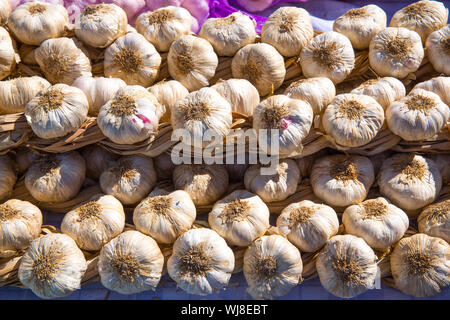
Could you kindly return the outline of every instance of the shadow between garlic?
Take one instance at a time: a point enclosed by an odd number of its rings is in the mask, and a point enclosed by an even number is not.
[[[15,184],[17,180],[17,175],[15,166],[13,162],[9,156],[5,155],[0,155],[0,175],[1,179],[0,190],[0,200],[7,198],[12,192]]]

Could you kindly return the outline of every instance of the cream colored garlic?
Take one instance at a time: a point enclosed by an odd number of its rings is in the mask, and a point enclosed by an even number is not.
[[[424,57],[424,51],[420,37],[416,32],[403,28],[399,28],[389,27],[379,32],[371,39],[369,50],[369,60],[370,66],[379,76],[389,76],[401,79],[407,77],[409,73],[417,71]]]
[[[244,79],[231,79],[224,81],[220,81],[211,87],[222,95],[230,104],[233,112],[239,113],[244,115],[249,116],[253,115],[254,110],[260,102],[260,98],[258,90],[248,80]]]
[[[7,23],[9,15],[11,14],[12,10],[11,5],[9,0],[0,0],[0,25],[4,25]]]
[[[24,147],[26,148],[21,148],[17,150],[15,155],[14,160],[15,163],[19,173],[21,174],[25,173],[32,164],[33,164],[43,156],[36,151],[36,150],[29,148]]]
[[[190,35],[184,35],[173,42],[170,48],[167,59],[169,73],[171,77],[178,81],[190,91],[198,90],[201,88],[209,85],[209,80],[214,76],[218,63],[218,58],[212,46],[207,40]]]
[[[394,279],[395,287],[405,293],[417,297],[427,297],[436,295],[446,288],[450,285],[450,247],[448,243],[441,239],[420,233],[403,239],[399,241],[390,257],[390,264],[392,275]]]
[[[385,118],[382,106],[372,97],[365,95],[348,93],[338,95],[334,98],[330,105],[327,106],[322,117],[322,124],[326,133],[329,135],[340,145],[348,147],[359,147],[368,143],[376,136],[383,126]]]
[[[16,169],[11,159],[6,155],[0,155],[0,175],[1,179],[0,190],[0,200],[5,198],[9,196],[13,190],[15,184],[17,180],[17,176]]]
[[[303,265],[299,250],[287,240],[283,237],[279,235],[262,236],[254,241],[245,252],[244,259],[243,272],[248,285],[248,293],[255,299],[272,299],[286,295],[301,281],[301,274],[303,270]]]
[[[355,94],[359,94],[369,96],[373,98],[382,106],[384,110],[393,102],[401,99],[406,96],[406,91],[405,87],[401,81],[395,78],[391,77],[386,77],[382,78],[372,79],[366,81],[356,88],[349,93]]]
[[[175,106],[176,102],[185,98],[190,92],[179,82],[175,80],[170,80],[168,81],[162,81],[155,84],[147,89],[151,93],[155,96],[158,101],[165,110],[163,114],[160,119],[160,123],[166,122],[170,122],[171,116],[171,110]]]
[[[80,89],[63,84],[56,84],[40,91],[38,94],[27,103],[24,110],[26,119],[35,134],[41,138],[46,139],[52,139],[62,137],[77,130],[86,119],[88,111],[88,101],[84,93]]]
[[[374,252],[366,243],[363,239],[352,235],[338,235],[331,238],[322,250],[316,260],[316,267],[322,286],[329,292],[338,297],[345,298],[352,298],[373,288],[377,277],[377,271],[376,256]]]
[[[449,106],[442,102],[439,96],[432,92],[421,89],[415,89],[402,99],[393,103],[387,108],[386,113],[387,125],[392,132],[407,141],[418,141],[428,139],[434,137],[446,124],[450,117],[450,111]]]
[[[64,33],[69,23],[68,11],[61,5],[35,1],[37,2],[27,2],[15,8],[9,17],[8,22],[8,28],[20,42],[31,45],[40,45],[44,40],[61,37]]]
[[[374,173],[373,166],[370,160],[364,156],[354,155],[349,156],[340,154],[336,154],[323,157],[315,161],[310,177],[310,182],[315,195],[323,200],[327,203],[334,206],[348,206],[352,204],[356,204],[362,202],[366,197],[370,188],[374,182],[375,178]]]
[[[16,55],[13,41],[6,29],[0,26],[0,62],[1,60],[0,67],[0,80],[6,78],[12,71],[16,65],[16,61],[19,62],[17,59],[18,56]]]
[[[233,252],[227,245],[224,239],[219,236],[215,231],[207,228],[201,228],[199,229],[192,229],[184,233],[175,241],[172,254],[168,260],[167,267],[169,275],[177,284],[180,288],[190,294],[207,295],[220,290],[228,285],[229,280],[235,264],[235,260]]]
[[[148,157],[140,155],[131,155],[129,156],[124,156],[120,158],[101,173],[99,180],[102,191],[106,194],[112,195],[124,204],[134,204],[144,199],[153,188],[155,186],[157,178],[152,159]]]
[[[47,299],[52,298],[64,297],[69,295],[76,290],[80,288],[82,278],[87,268],[86,260],[82,252],[77,246],[74,240],[65,234],[51,233],[40,237],[34,240],[23,256],[18,269],[18,277],[21,283],[27,288],[31,289],[38,297]]]
[[[86,162],[86,175],[91,178],[97,180],[100,176],[102,172],[109,168],[110,164],[114,162],[114,161],[118,159],[119,155],[108,151],[102,147],[98,145],[89,145],[81,153]]]
[[[442,239],[449,243],[450,243],[450,199],[448,199],[443,201],[432,204],[426,207],[417,218],[419,232],[426,234],[433,237],[437,237]]]
[[[245,173],[244,180],[245,188],[251,192],[257,194],[265,202],[283,201],[284,200],[296,192],[297,186],[301,180],[300,172],[295,161],[291,159],[280,159],[280,160],[276,168],[276,173],[271,175],[261,174],[261,170],[262,166],[257,164],[250,165],[250,166]]]
[[[208,220],[210,227],[226,240],[229,244],[244,247],[248,246],[257,238],[262,237],[270,226],[269,220],[270,216],[269,210],[266,204],[262,201],[260,197],[245,190],[237,190],[215,203],[208,215]]]
[[[445,75],[450,76],[450,24],[440,29],[431,33],[427,39],[426,46],[427,56],[433,66],[434,69],[440,73],[444,73]]]
[[[226,17],[220,18],[208,18],[203,24],[199,32],[199,36],[209,41],[212,45],[218,56],[234,56],[238,50],[248,44],[254,43],[257,35],[255,29],[255,21],[248,16],[243,14],[239,11],[237,11]]]
[[[19,47],[18,52],[22,63],[29,65],[38,65],[37,61],[36,61],[34,53],[35,53],[35,49],[39,47],[36,46],[35,46],[23,44]]]
[[[317,77],[326,77],[333,81],[334,85],[344,81],[346,77],[350,74],[354,67],[355,61],[355,56],[351,42],[347,37],[339,33],[332,31],[317,35],[313,38],[308,45],[303,48],[300,54],[299,61],[300,62],[303,74],[308,78]]]
[[[261,96],[265,96],[279,88],[283,82],[285,77],[286,71],[282,55],[272,46],[266,43],[257,43],[255,44],[249,44],[241,48],[235,55],[232,60],[232,66],[231,64],[233,78],[240,78],[248,80],[256,87],[260,95]]]
[[[100,253],[98,264],[99,273],[102,285],[111,290],[124,294],[133,294],[149,290],[155,290],[160,280],[163,269],[164,257],[156,242],[152,238],[134,230],[128,230],[112,240],[103,247]]]
[[[415,85],[412,91],[416,89],[422,89],[433,92],[434,93],[440,96],[441,100],[450,107],[450,77],[439,76],[423,82],[419,83]]]
[[[160,180],[170,179],[172,178],[172,174],[176,166],[173,162],[171,156],[170,152],[164,152],[159,155],[158,156],[153,158],[154,166],[158,176],[159,181]]]

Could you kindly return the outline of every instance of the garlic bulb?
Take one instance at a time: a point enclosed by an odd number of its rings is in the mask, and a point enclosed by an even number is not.
[[[230,103],[232,111],[249,116],[253,115],[254,110],[260,102],[260,98],[258,90],[248,80],[244,79],[231,79],[224,81],[220,81],[211,87],[218,92]]]
[[[427,91],[430,91],[440,96],[441,99],[445,104],[450,105],[450,77],[439,76],[423,82],[416,84],[412,91],[416,89],[423,89]]]
[[[62,5],[36,1],[38,2],[27,2],[15,8],[9,17],[8,22],[8,28],[20,42],[31,45],[39,45],[45,40],[52,38],[57,38],[62,36],[69,22],[68,12]]]
[[[292,243],[303,252],[314,252],[321,248],[329,239],[338,233],[339,225],[338,217],[333,208],[323,204],[317,204],[308,200],[292,203],[283,209],[281,213],[277,218],[276,225],[279,231]]]
[[[233,252],[227,245],[224,239],[219,236],[214,230],[204,228],[192,229],[184,233],[175,241],[172,254],[168,260],[167,265],[169,276],[176,282],[178,286],[189,294],[206,295],[210,294],[223,288],[227,285],[234,267],[235,261]]]
[[[318,77],[326,77],[333,81],[336,84],[344,81],[346,77],[350,74],[354,67],[355,61],[355,56],[351,42],[347,37],[339,33],[332,31],[317,35],[310,41],[308,45],[303,48],[300,54],[299,59],[303,73],[307,78]]]
[[[435,154],[431,155],[431,159],[435,162],[439,169],[441,173],[443,183],[444,187],[446,185],[450,185],[450,166],[448,165],[450,162],[450,154],[448,153],[446,154]]]
[[[389,27],[379,32],[371,39],[369,50],[369,60],[370,66],[379,76],[389,76],[401,79],[406,77],[410,73],[417,71],[424,57],[424,51],[420,37],[416,32],[403,28],[399,28]]]
[[[450,252],[450,245],[442,239],[419,233],[403,239],[399,241],[390,257],[390,265],[396,288],[407,294],[419,297],[426,297],[436,295],[450,285],[450,262],[449,258]]]
[[[334,21],[333,30],[342,34],[349,38],[354,48],[359,50],[363,50],[368,48],[371,40],[377,33],[386,28],[387,18],[386,14],[382,8],[372,4],[363,7],[349,10],[343,15],[339,17]]]
[[[69,295],[75,290],[80,289],[81,284],[81,280],[87,268],[87,264],[84,256],[82,252],[77,246],[74,240],[65,234],[52,233],[40,237],[34,240],[23,256],[20,263],[18,271],[18,277],[21,283],[27,288],[31,289],[33,293],[42,298],[51,298],[64,297]]]
[[[40,235],[43,217],[39,208],[27,201],[23,201],[15,199],[11,199],[0,205],[0,257],[5,258],[17,255],[22,250],[26,249],[34,239]]]
[[[278,130],[278,136],[279,154],[285,156],[297,151],[300,151],[302,147],[302,141],[308,134],[312,125],[313,119],[313,111],[308,102],[296,99],[292,99],[284,95],[274,95],[262,101],[257,107],[254,112],[253,119],[253,129],[258,132],[262,129],[268,130],[266,135],[258,135],[259,147],[263,150],[271,150],[273,143],[271,129]]]
[[[257,43],[255,44],[249,44],[238,50],[232,60],[232,66],[231,64],[233,78],[241,78],[250,81],[257,89],[261,97],[264,96],[274,91],[280,87],[284,80],[286,72],[283,56],[271,45],[264,43]]]
[[[298,56],[303,47],[305,47],[314,36],[314,32],[309,13],[303,8],[285,6],[275,10],[267,19],[264,23],[261,30],[261,38],[262,42],[267,43],[275,47],[283,56],[287,57]]]
[[[209,85],[209,80],[214,76],[218,63],[218,58],[212,46],[207,40],[190,35],[184,35],[171,44],[167,59],[169,73],[171,77],[178,81],[190,91],[198,90],[201,88]]]
[[[271,235],[259,238],[252,243],[245,252],[244,259],[243,272],[248,285],[247,292],[255,299],[271,299],[285,295],[293,288],[298,285],[302,275],[303,265],[299,250],[287,240],[283,237],[278,235]]]
[[[156,196],[150,196],[141,201],[138,206],[134,209],[133,216],[133,221],[138,231],[150,236],[159,243],[172,243],[183,233],[191,228],[196,218],[196,208],[188,193],[182,190],[178,190],[173,192]]]
[[[193,18],[188,10],[182,7],[174,6],[166,6],[150,12],[146,12],[139,15],[136,21],[136,30],[143,35],[148,41],[154,45],[159,52],[168,52],[172,42],[178,39],[182,36],[190,33],[191,27],[193,23]]]
[[[195,205],[208,205],[213,203],[219,199],[227,190],[229,181],[229,177],[224,165],[215,164],[209,165],[182,164],[175,167],[173,171],[173,182],[175,189],[184,191],[188,193]]]
[[[160,280],[163,268],[164,260],[163,254],[157,244],[152,238],[134,230],[130,230],[123,233],[106,244],[101,250],[98,263],[98,269],[102,285],[111,290],[116,291],[122,294],[132,294],[155,289]]]
[[[199,32],[199,36],[209,41],[212,45],[218,56],[234,56],[238,50],[248,44],[254,43],[256,39],[255,22],[247,15],[242,14],[239,10],[226,17],[220,18],[208,18],[203,24]]]
[[[157,173],[158,179],[159,180],[170,179],[172,178],[172,174],[176,166],[175,165],[172,160],[171,155],[170,153],[164,152],[162,153],[156,157],[152,158],[153,160],[155,169]]]
[[[377,275],[376,255],[372,249],[367,245],[363,239],[352,235],[337,235],[330,239],[320,253],[316,261],[316,267],[322,286],[328,291],[337,297],[346,298],[354,297],[368,290],[373,288]]]
[[[444,240],[448,243],[450,243],[450,199],[448,199],[443,201],[427,206],[420,214],[417,219],[419,232],[424,233],[430,236],[434,237],[438,237]]]
[[[185,98],[190,92],[179,82],[175,80],[170,80],[168,81],[162,81],[155,84],[147,89],[151,93],[155,96],[158,101],[165,110],[163,114],[160,119],[160,123],[166,122],[170,122],[171,114],[171,110],[174,106],[176,102]]]
[[[112,195],[124,204],[134,204],[145,198],[155,185],[157,180],[156,173],[154,169],[152,159],[141,155],[132,155],[128,156],[123,156],[101,173],[99,180],[102,191],[106,194]]]
[[[250,165],[250,166],[245,173],[244,180],[245,188],[251,192],[257,194],[265,202],[271,202],[284,200],[296,192],[297,186],[301,179],[300,172],[295,161],[290,159],[280,159],[280,160],[276,168],[276,173],[271,175],[261,175],[261,165],[256,164]]]
[[[82,150],[82,155],[86,162],[86,175],[91,178],[97,180],[100,176],[102,172],[109,168],[110,164],[117,160],[119,156],[116,154],[110,152],[98,145],[91,145]]]
[[[322,124],[326,133],[332,137],[340,145],[348,147],[357,147],[362,146],[368,143],[378,134],[384,123],[385,118],[382,106],[372,97],[365,95],[348,93],[338,95],[334,98],[330,105],[327,106],[324,112],[322,120]]]
[[[362,202],[366,197],[370,188],[374,182],[375,178],[372,162],[367,158],[362,156],[354,155],[349,156],[340,154],[336,154],[323,157],[315,161],[310,177],[310,182],[315,195],[331,205],[338,206],[348,206],[352,204],[356,204]]]
[[[373,98],[382,106],[384,110],[392,103],[406,96],[406,91],[405,87],[401,81],[395,78],[391,77],[382,77],[384,78],[371,79],[366,81],[356,88],[349,93],[355,94],[359,94],[369,96]]]
[[[113,77],[122,79],[129,85],[141,85],[145,87],[152,85],[156,78],[161,64],[161,57],[153,45],[144,38],[141,34],[132,32],[118,38],[105,50],[104,65],[104,72],[106,77]]]
[[[321,114],[322,111],[331,103],[334,98],[336,94],[336,89],[333,82],[329,79],[325,77],[316,77],[314,78],[308,78],[299,80],[292,83],[289,86],[284,92],[284,96],[285,95],[293,99],[297,99],[305,101],[309,103],[312,108],[315,115]]]
[[[448,76],[450,75],[450,26],[448,25],[440,29],[431,33],[427,39],[426,44],[427,56],[433,66],[434,69],[440,73],[443,73]]]
[[[7,30],[0,26],[0,62],[1,60],[0,67],[0,80],[6,78],[12,71],[16,65],[16,55],[13,41],[10,36]]]
[[[5,198],[10,195],[13,190],[15,184],[17,180],[17,175],[16,170],[13,163],[10,158],[6,155],[0,155],[0,175],[1,179],[0,190],[0,200]]]
[[[86,96],[80,89],[63,84],[56,84],[40,91],[36,96],[27,103],[24,110],[26,119],[35,134],[41,138],[46,139],[52,139],[64,136],[77,130],[85,120],[87,116],[89,106]]]
[[[419,141],[431,138],[437,134],[446,124],[450,117],[450,111],[449,106],[442,102],[439,96],[432,92],[421,89],[415,89],[409,93],[406,97],[393,103],[387,108],[386,113],[387,125],[391,131],[402,138],[407,141]]]
[[[270,214],[269,210],[266,204],[262,201],[260,197],[245,190],[237,190],[215,203],[208,216],[208,221],[211,228],[215,231],[232,245],[244,247],[249,246],[255,239],[264,235],[266,231],[270,226],[269,220]]]
[[[123,207],[119,200],[110,195],[97,194],[90,198],[88,202],[84,203],[65,214],[61,224],[61,231],[73,238],[79,247],[84,250],[93,251],[98,251],[107,243],[122,232],[125,226],[125,215]]]
[[[133,144],[145,140],[156,133],[158,126],[159,116],[161,116],[161,107],[155,97],[144,88],[137,85],[123,86],[116,92],[115,96],[100,108],[97,120],[98,125],[105,136],[115,143],[120,144]]]
[[[24,147],[26,148],[21,148],[17,149],[14,159],[17,168],[19,173],[21,174],[25,173],[32,164],[33,164],[43,156],[36,151],[36,150],[29,148]]]
[[[443,27],[447,24],[448,16],[448,10],[442,2],[424,0],[422,1],[418,1],[407,6],[395,12],[390,22],[390,27],[403,27],[416,32],[420,35],[423,43],[428,39],[429,34]]]
[[[4,25],[7,23],[9,15],[11,14],[12,10],[11,5],[9,0],[0,0],[0,25]]]
[[[413,210],[421,208],[433,202],[439,194],[442,186],[442,180],[440,172],[435,162],[420,155],[399,153],[385,160],[379,173],[378,182],[381,194],[390,199],[394,204],[403,209],[408,210]]]

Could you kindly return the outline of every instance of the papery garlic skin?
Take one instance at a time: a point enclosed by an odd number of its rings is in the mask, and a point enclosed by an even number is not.
[[[9,0],[0,0],[0,25],[4,25],[7,23],[9,15],[11,14],[12,10],[11,4],[10,4]]]
[[[154,95],[163,108],[165,109],[160,119],[160,123],[166,122],[170,122],[171,114],[171,110],[178,101],[185,98],[190,92],[179,82],[175,80],[171,80],[167,81],[162,81],[155,84],[146,89]]]
[[[450,76],[450,26],[448,25],[440,29],[431,33],[427,39],[426,44],[427,56],[433,66],[434,69],[440,73],[444,73],[445,75]]]
[[[100,177],[101,173],[107,169],[114,161],[118,159],[119,155],[114,153],[110,152],[98,145],[90,145],[85,148],[81,153],[86,162],[86,175],[91,178],[96,180]]]
[[[442,239],[449,243],[450,243],[450,199],[448,199],[443,201],[432,204],[426,207],[420,214],[417,219],[419,232],[426,234],[433,237],[437,237]]]
[[[0,158],[0,175],[2,183],[0,185],[0,200],[5,198],[10,195],[13,190],[15,184],[17,180],[17,175],[16,170],[12,161],[7,155],[2,155]]]
[[[39,297],[45,299],[63,297],[70,295],[74,291],[80,288],[82,278],[87,268],[86,260],[82,252],[77,246],[74,240],[65,234],[52,233],[40,237],[34,240],[23,256],[18,269],[18,277],[20,281],[25,287],[30,289]]]
[[[406,96],[406,91],[405,87],[401,81],[395,78],[391,77],[382,77],[384,78],[371,79],[366,81],[356,88],[349,93],[355,94],[359,94],[369,96],[373,98],[382,106],[384,110],[392,103]]]
[[[30,45],[22,44],[18,49],[18,53],[21,59],[21,62],[28,65],[37,65],[37,62],[34,55],[35,49],[38,47]]]
[[[167,267],[169,275],[177,284],[182,289],[190,294],[207,295],[220,290],[228,285],[235,263],[233,251],[229,248],[224,239],[219,236],[214,230],[204,228],[198,229],[191,229],[180,236],[175,242],[173,248],[173,253],[168,260]]]
[[[159,181],[160,180],[170,179],[172,178],[172,174],[176,166],[173,162],[171,156],[170,152],[164,152],[162,153],[156,157],[152,158],[153,160],[155,169],[157,173]]]
[[[16,65],[16,54],[14,48],[14,44],[12,39],[6,29],[0,26],[0,59],[1,63],[0,64],[0,80],[4,79],[9,75]]]
[[[448,165],[450,162],[450,154],[433,154],[432,156],[431,154],[431,159],[435,162],[439,169],[441,173],[442,178],[443,186],[448,185],[450,184],[450,166]]]
[[[243,272],[248,285],[247,292],[255,299],[272,299],[286,295],[300,282],[303,265],[299,250],[287,240],[283,237],[279,235],[262,236],[254,241],[245,252],[244,259]]]
[[[33,149],[29,148],[21,148],[16,151],[16,153],[14,159],[14,161],[19,173],[21,174],[25,173],[32,164],[33,164],[43,156]],[[4,176],[4,174],[1,175]]]
[[[225,81],[220,81],[211,87],[221,94],[230,104],[233,112],[235,112],[249,116],[253,115],[254,110],[260,102],[260,98],[259,93],[255,86],[251,84],[248,80],[244,79],[230,79]]]
[[[422,89],[428,91],[430,91],[438,95],[445,104],[450,105],[450,77],[438,76],[440,77],[435,77],[429,80],[416,84],[412,90],[411,91],[415,90],[416,89]]]

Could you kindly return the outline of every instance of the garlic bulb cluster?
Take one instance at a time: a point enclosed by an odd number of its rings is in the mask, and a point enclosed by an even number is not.
[[[4,25],[7,23],[9,15],[11,14],[12,10],[11,5],[9,0],[0,0],[0,25]]]
[[[448,25],[440,29],[431,33],[426,40],[426,44],[427,56],[433,66],[434,69],[440,73],[443,73],[448,76],[450,75],[450,26]]]
[[[438,237],[444,240],[448,243],[450,243],[450,199],[446,200],[432,204],[426,207],[417,218],[419,232],[426,234],[433,237]]]
[[[172,254],[168,260],[167,265],[169,276],[177,283],[178,287],[191,294],[203,295],[207,295],[220,290],[227,285],[234,268],[235,260],[233,252],[227,245],[224,239],[219,236],[214,230],[204,228],[192,229],[184,233],[175,241]]]
[[[278,235],[262,236],[254,241],[245,252],[244,259],[243,272],[248,285],[247,292],[255,299],[271,299],[285,295],[300,282],[303,269],[303,265],[299,250],[287,240],[283,237]]]
[[[318,77],[326,77],[333,81],[336,84],[344,81],[346,77],[350,74],[354,67],[355,63],[355,54],[350,40],[342,34],[332,31],[317,35],[310,41],[308,45],[303,48],[300,54],[299,59],[303,73],[307,78]]]
[[[238,11],[239,12],[234,12],[228,16],[223,18],[208,18],[203,24],[199,32],[199,36],[209,41],[212,45],[218,56],[234,56],[238,50],[248,44],[254,43],[256,39],[255,22],[247,15],[245,15]]]
[[[395,78],[391,77],[382,77],[384,78],[371,79],[366,81],[356,88],[349,93],[355,94],[359,94],[369,96],[373,98],[386,110],[390,104],[406,96],[406,91],[405,87],[401,81]]]
[[[90,145],[84,149],[81,153],[86,162],[86,175],[91,178],[96,180],[100,177],[101,173],[107,169],[114,161],[118,159],[119,155],[110,152],[98,145]]]
[[[429,80],[419,83],[415,85],[412,91],[416,89],[422,89],[428,91],[430,91],[438,95],[445,104],[450,105],[450,77],[438,76],[440,77],[435,77]]]
[[[0,158],[0,175],[1,179],[0,190],[0,200],[5,198],[10,195],[13,190],[15,184],[17,180],[17,175],[16,170],[12,161],[8,156],[2,155]]]
[[[16,64],[16,54],[14,48],[14,44],[7,30],[0,26],[0,62],[1,60],[0,67],[0,80],[6,78],[11,72],[14,68]]]
[[[81,280],[87,268],[87,264],[84,256],[82,252],[77,246],[74,240],[65,234],[52,233],[40,237],[34,240],[23,256],[20,263],[18,271],[18,277],[21,283],[27,288],[31,289],[38,297],[48,299],[68,296],[74,291],[81,288]]]
[[[235,55],[232,60],[232,66],[231,64],[233,78],[239,78],[248,80],[256,87],[261,97],[267,95],[280,87],[284,80],[286,72],[283,56],[272,46],[266,43],[257,43],[255,44],[249,44],[241,48]]]
[[[174,109],[175,103],[184,98],[189,94],[189,91],[179,82],[175,80],[170,80],[168,81],[162,81],[155,84],[147,89],[151,93],[153,94],[161,105],[163,109],[165,109],[160,119],[160,123],[166,122],[170,122],[171,116],[171,109]]]
[[[152,238],[134,230],[130,230],[123,233],[113,239],[103,247],[100,253],[98,264],[99,273],[102,285],[111,290],[116,291],[122,294],[132,294],[155,289],[160,280],[163,269],[164,257],[156,242]]]
[[[220,81],[211,87],[216,90],[220,94],[230,103],[232,111],[249,116],[253,115],[254,110],[260,102],[260,98],[258,90],[248,80],[244,79],[231,79],[224,81]]]

